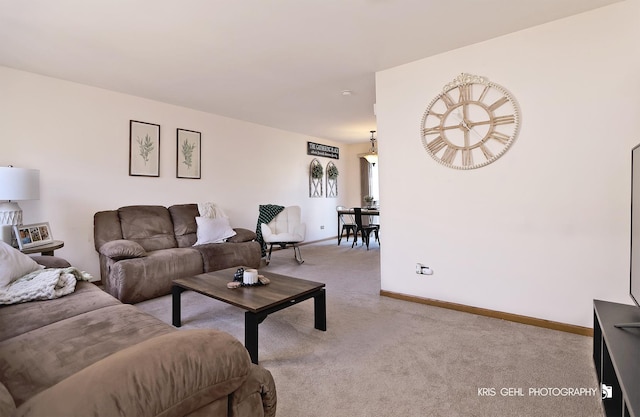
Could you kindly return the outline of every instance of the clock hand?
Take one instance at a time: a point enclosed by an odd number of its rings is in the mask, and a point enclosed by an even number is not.
[[[484,138],[472,127],[479,125],[488,124],[492,122],[490,121],[472,122],[460,117],[457,113],[451,113],[457,118],[461,121],[460,127],[461,126],[468,131],[472,132],[478,139],[482,140]]]
[[[470,126],[469,129],[469,131],[473,133],[477,138],[481,140],[484,139],[474,128],[473,130],[473,126]]]
[[[460,127],[467,131],[471,130],[470,122],[467,121],[464,117],[460,115],[460,112],[459,107],[456,111],[456,113],[452,113],[455,118],[458,118],[456,119],[462,123],[456,127]]]
[[[459,129],[461,125],[454,125],[450,126],[444,126],[440,129],[443,130],[448,130],[455,129]]]

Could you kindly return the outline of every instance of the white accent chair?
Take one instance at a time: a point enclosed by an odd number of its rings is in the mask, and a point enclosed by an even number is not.
[[[287,206],[272,221],[267,224],[261,223],[261,231],[264,242],[270,245],[266,263],[268,265],[270,261],[273,245],[279,245],[284,249],[288,245],[293,246],[295,259],[301,265],[304,261],[301,256],[300,249],[298,245],[300,242],[304,241],[306,233],[306,224],[301,222],[301,208],[298,206]]]

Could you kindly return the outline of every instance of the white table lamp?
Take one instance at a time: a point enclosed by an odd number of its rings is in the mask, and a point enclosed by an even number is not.
[[[2,229],[2,240],[8,244],[12,244],[12,229],[13,225],[22,225],[22,210],[19,206],[16,201],[23,200],[32,200],[39,199],[39,170],[22,168],[10,167],[0,167],[0,226]]]

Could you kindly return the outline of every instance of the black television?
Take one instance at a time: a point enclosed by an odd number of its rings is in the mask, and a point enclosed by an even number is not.
[[[640,143],[631,150],[631,205],[630,268],[629,290],[631,298],[636,305],[640,308]],[[616,324],[615,327],[621,328],[640,327],[640,321],[633,323],[624,323]]]

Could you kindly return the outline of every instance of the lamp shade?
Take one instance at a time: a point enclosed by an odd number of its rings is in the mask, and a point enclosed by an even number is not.
[[[39,170],[13,167],[0,167],[0,201],[34,200],[39,198],[40,183],[39,180]]]
[[[377,153],[370,153],[363,156],[369,163],[374,164],[378,162],[378,157]]]

